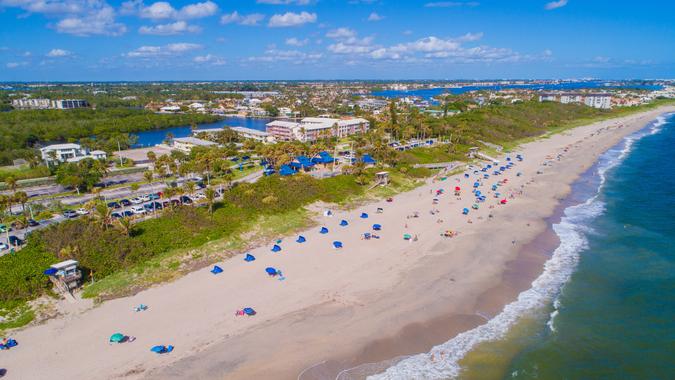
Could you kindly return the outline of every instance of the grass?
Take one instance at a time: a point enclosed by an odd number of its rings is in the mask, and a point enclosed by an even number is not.
[[[91,284],[85,286],[82,296],[86,298],[94,298],[99,301],[131,295],[157,284],[175,280],[194,270],[236,255],[266,239],[285,235],[309,226],[311,220],[308,213],[304,208],[276,215],[266,215],[242,225],[240,229],[226,237],[211,241],[197,247],[171,250],[124,270],[113,274]]]
[[[16,301],[12,302],[4,302],[0,303],[0,336],[3,336],[5,330],[16,329],[24,326],[33,321],[35,317],[35,313],[31,308],[27,302],[21,301]]]

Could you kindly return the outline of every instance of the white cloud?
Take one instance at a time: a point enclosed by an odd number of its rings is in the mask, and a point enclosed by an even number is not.
[[[191,43],[173,43],[162,46],[142,46],[125,54],[126,57],[135,58],[148,58],[164,56],[172,56],[181,55],[188,52],[201,49],[202,45]]]
[[[271,17],[268,26],[271,27],[287,27],[298,26],[303,25],[307,23],[315,23],[317,19],[317,14],[304,11],[300,13],[288,12],[284,14],[276,14]]]
[[[559,0],[557,1],[553,1],[546,4],[545,7],[546,10],[552,10],[560,8],[566,6],[568,2],[568,0]]]
[[[12,69],[17,68],[23,66],[27,66],[28,64],[28,62],[10,62],[6,64],[6,66],[8,69]]]
[[[248,57],[245,61],[256,62],[269,62],[288,61],[298,64],[311,62],[315,62],[322,58],[324,54],[318,53],[307,53],[296,50],[280,50],[272,48],[265,51],[265,55],[261,56]]]
[[[471,7],[475,7],[479,5],[479,3],[474,1],[467,2],[447,1],[442,1],[440,2],[433,2],[427,3],[426,2],[425,7],[439,8],[460,7],[464,6]]]
[[[226,61],[223,59],[210,54],[209,54],[201,56],[197,56],[193,58],[193,62],[197,63],[206,64],[217,65],[217,66],[226,64]]]
[[[184,21],[177,21],[172,23],[156,25],[152,26],[141,26],[138,30],[140,34],[155,35],[174,35],[186,33],[197,33],[201,31],[201,28],[197,26],[191,25]]]
[[[125,14],[138,14],[139,17],[154,20],[173,19],[182,20],[202,18],[214,15],[218,10],[217,4],[209,0],[208,1],[186,5],[179,9],[174,8],[170,3],[163,1],[156,2],[146,7],[141,0],[132,0],[122,4],[122,12]]]
[[[312,0],[257,0],[256,2],[260,4],[285,5],[307,5],[311,4]]]
[[[221,24],[225,24],[236,23],[241,25],[252,26],[258,25],[265,17],[263,14],[255,13],[246,15],[242,15],[235,11],[230,14],[224,14],[220,20]]]
[[[73,54],[69,51],[62,49],[60,49],[56,48],[49,51],[46,55],[48,57],[55,58],[62,57],[66,57],[71,55]]]
[[[339,39],[349,38],[353,38],[356,36],[356,32],[354,30],[344,27],[343,27],[329,31],[326,35],[328,38]]]
[[[367,20],[370,21],[379,21],[385,18],[382,16],[375,12],[372,12],[369,16]]]
[[[61,20],[55,25],[55,29],[60,33],[72,34],[79,36],[101,35],[118,36],[123,34],[128,30],[124,24],[115,22],[115,10],[111,7],[107,5],[99,9],[87,13],[83,15],[73,16],[68,17]]]
[[[285,40],[285,43],[290,46],[300,47],[305,45],[310,41],[306,38],[302,40],[301,40],[297,38],[293,37]]]
[[[379,47],[372,45],[373,38],[371,37],[358,38],[357,33],[351,29],[342,27],[337,29],[329,31],[326,35],[329,38],[336,40],[336,42],[328,46],[328,50],[337,54],[361,54],[370,52]]]

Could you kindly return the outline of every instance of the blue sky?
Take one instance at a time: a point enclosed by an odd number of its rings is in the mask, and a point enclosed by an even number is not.
[[[196,0],[192,1],[32,0],[0,0],[0,81],[177,80],[299,79],[473,79],[496,78],[673,78],[675,66],[675,29],[673,25],[674,1],[527,0],[441,1],[347,0]]]

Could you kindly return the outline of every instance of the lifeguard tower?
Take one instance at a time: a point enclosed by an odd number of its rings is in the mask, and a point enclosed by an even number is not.
[[[389,174],[387,171],[384,171],[376,173],[376,182],[380,185],[385,186],[389,184]]]
[[[78,261],[74,260],[68,260],[52,265],[44,273],[49,276],[50,280],[58,291],[68,298],[69,295],[72,299],[72,291],[78,287],[82,278],[82,274],[78,267]]]

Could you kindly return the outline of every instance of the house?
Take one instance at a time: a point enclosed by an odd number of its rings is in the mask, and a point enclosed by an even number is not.
[[[169,106],[164,106],[160,108],[160,112],[167,113],[176,113],[181,111],[181,109],[179,106],[173,105],[167,105]]]
[[[78,267],[79,263],[75,260],[67,260],[52,265],[46,271],[45,269],[44,274],[49,276],[51,281],[59,292],[64,293],[71,293],[73,289],[78,287],[82,278],[82,274]]]
[[[99,159],[106,159],[107,155],[105,151],[95,150],[90,152],[86,149],[81,147],[79,144],[71,143],[67,143],[63,144],[55,144],[40,148],[41,158],[47,165],[60,162],[76,162],[86,158]]]
[[[193,137],[183,137],[181,138],[174,138],[172,142],[174,148],[189,153],[194,147],[199,146],[214,146],[219,145],[213,142]]]

